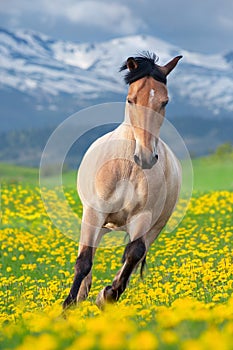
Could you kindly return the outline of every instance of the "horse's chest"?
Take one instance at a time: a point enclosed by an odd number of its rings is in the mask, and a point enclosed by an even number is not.
[[[110,202],[108,203],[123,203],[120,205],[128,205],[133,202],[142,201],[147,194],[148,188],[148,182],[146,177],[143,171],[137,166],[133,163],[128,160],[121,159],[107,161],[96,174],[95,179],[95,188],[96,192],[100,198]]]

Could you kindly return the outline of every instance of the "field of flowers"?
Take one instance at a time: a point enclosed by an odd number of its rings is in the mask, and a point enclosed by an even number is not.
[[[1,247],[0,266],[0,306],[1,310],[0,323],[0,349],[37,350],[118,349],[147,350],[158,349],[182,349],[186,350],[233,349],[233,219],[233,193],[228,191],[219,191],[204,193],[194,193],[187,214],[177,229],[170,233],[163,232],[150,249],[144,279],[141,280],[138,272],[133,275],[129,286],[119,302],[102,312],[95,306],[95,299],[99,291],[110,282],[121,265],[121,257],[125,247],[109,248],[100,248],[97,252],[94,265],[92,290],[87,301],[63,315],[61,305],[68,292],[72,281],[74,265],[77,253],[77,243],[64,236],[51,222],[45,211],[38,187],[22,184],[3,184],[1,188],[1,210],[2,222],[0,232]],[[66,193],[72,207],[81,216],[81,205],[74,190],[68,189]],[[61,207],[58,214],[63,219]]]

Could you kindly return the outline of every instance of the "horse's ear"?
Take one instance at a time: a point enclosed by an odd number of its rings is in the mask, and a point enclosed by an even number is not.
[[[129,57],[126,62],[127,67],[129,70],[130,71],[131,71],[137,68],[138,66],[137,62],[136,61],[133,57]]]
[[[162,71],[166,76],[174,69],[178,62],[183,56],[181,55],[179,56],[177,56],[170,61],[165,65],[164,66],[160,66],[160,68]]]

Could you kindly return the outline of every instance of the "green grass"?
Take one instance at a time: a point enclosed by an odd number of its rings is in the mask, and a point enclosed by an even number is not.
[[[0,163],[0,182],[13,183],[11,184],[18,183],[36,185],[40,184],[39,183],[39,169],[37,168],[33,168],[14,165],[15,164]],[[63,173],[63,179],[62,177],[63,184],[67,187],[75,187],[76,185],[76,178],[77,176],[76,171],[67,171]],[[52,183],[55,178],[55,176],[45,176],[44,178],[44,182],[49,184]]]
[[[0,348],[7,350],[47,349],[51,350],[76,349],[141,349],[141,344],[152,341],[147,349],[175,350],[231,348],[232,340],[233,309],[232,288],[232,192],[207,192],[220,189],[233,190],[233,163],[230,157],[209,156],[193,160],[194,176],[194,189],[205,193],[194,192],[188,211],[180,225],[172,232],[161,234],[148,253],[147,262],[147,270],[143,281],[140,281],[138,273],[133,275],[129,286],[113,311],[100,313],[94,303],[99,292],[105,285],[109,285],[120,266],[124,247],[102,248],[98,249],[95,260],[93,274],[93,286],[88,300],[74,310],[63,320],[61,316],[61,305],[68,292],[73,279],[73,268],[77,253],[77,243],[66,236],[67,228],[71,228],[70,219],[61,203],[56,200],[55,222],[62,222],[64,232],[54,225],[45,211],[38,186],[38,169],[27,168],[6,164],[0,164],[0,181],[5,182],[1,188],[2,222],[1,232],[0,277],[0,298],[1,315]],[[67,198],[81,220],[82,206],[75,190],[76,171],[64,172],[63,180]],[[53,183],[55,177],[47,176],[46,183]],[[112,244],[111,236],[105,235],[106,243]],[[76,239],[81,227],[77,226],[74,231]],[[113,344],[116,339],[120,345]]]
[[[224,189],[229,190],[233,190],[233,159],[226,158],[222,159],[212,156],[208,157],[198,158],[192,160],[194,173],[194,189],[203,191],[214,190],[222,190]]]
[[[147,257],[147,267],[142,282],[139,277],[139,271],[132,276],[130,284],[116,305],[102,313],[95,307],[95,299],[101,289],[110,283],[121,266],[121,258],[124,247],[101,248],[97,250],[93,271],[93,284],[88,300],[62,316],[61,305],[68,293],[73,279],[73,267],[77,254],[77,243],[66,236],[71,221],[63,204],[57,201],[53,219],[64,222],[64,230],[60,231],[51,221],[44,208],[38,188],[33,185],[21,184],[2,184],[2,214],[0,268],[0,306],[1,310],[0,325],[0,350],[71,350],[146,349],[151,350],[232,349],[233,300],[232,296],[232,212],[233,194],[227,191],[201,194],[194,193],[187,213],[180,225],[172,232],[163,232],[151,247]],[[81,219],[81,203],[74,195],[75,190],[69,189],[66,194]],[[105,235],[106,242],[111,243],[111,235]],[[75,235],[80,231],[79,225],[76,226]],[[54,193],[49,193],[52,199]]]
[[[2,182],[13,183],[17,183],[21,182],[25,183],[30,183],[34,184],[38,183],[38,169],[34,168],[25,167],[13,165],[13,164],[0,163],[0,181]]]

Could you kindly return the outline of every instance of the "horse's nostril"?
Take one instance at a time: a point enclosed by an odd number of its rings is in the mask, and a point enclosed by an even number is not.
[[[136,164],[144,169],[151,169],[153,165],[157,163],[158,159],[158,154],[154,155],[156,156],[151,155],[150,161],[143,159],[142,159],[137,155],[135,153],[134,158],[134,160]]]
[[[155,164],[157,163],[158,159],[158,154],[156,154],[152,157],[151,162],[151,167]]]
[[[134,160],[136,164],[139,164],[139,158],[135,153],[134,158]]]

